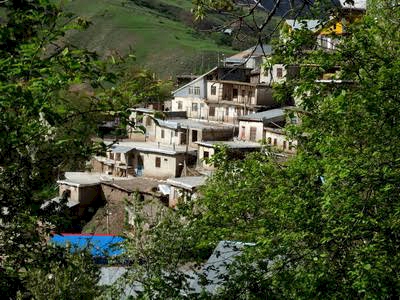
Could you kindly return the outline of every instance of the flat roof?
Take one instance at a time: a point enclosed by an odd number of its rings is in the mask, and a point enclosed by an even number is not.
[[[102,184],[111,185],[117,188],[121,188],[129,192],[134,192],[136,191],[148,193],[153,193],[158,189],[158,185],[164,183],[164,181],[158,180],[152,178],[142,177],[133,177],[135,178],[131,178],[124,180],[116,180],[105,182]]]
[[[207,178],[206,176],[185,176],[187,177],[171,178],[167,179],[167,183],[173,186],[180,187],[186,189],[192,189],[201,186],[206,182]]]
[[[65,179],[59,180],[58,179],[57,183],[71,185],[79,187],[88,186],[92,186],[100,184],[102,174],[98,173],[78,172],[65,172],[64,177],[65,175]]]
[[[133,150],[140,152],[148,152],[164,154],[169,155],[173,155],[185,153],[187,148],[189,154],[194,154],[197,150],[191,147],[186,147],[186,145],[168,145],[160,143],[154,142],[129,142],[121,141],[114,145],[117,145],[123,147],[131,148]],[[105,145],[110,142],[105,141]]]
[[[240,120],[253,121],[257,121],[261,122],[266,121],[273,121],[284,120],[285,116],[285,111],[282,107],[277,109],[273,109],[261,112],[245,115],[238,118]]]
[[[204,121],[189,119],[172,119],[170,120],[158,120],[160,126],[162,127],[166,127],[172,129],[178,129],[178,127],[184,128],[187,129],[202,129],[225,130],[231,130],[236,126],[228,124],[209,121]]]
[[[217,145],[222,145],[226,146],[231,149],[254,149],[261,148],[260,144],[256,142],[244,141],[204,141],[200,142],[196,142],[197,145],[208,147],[213,147]]]

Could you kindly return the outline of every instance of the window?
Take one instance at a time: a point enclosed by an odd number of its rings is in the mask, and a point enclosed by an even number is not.
[[[233,98],[237,98],[238,96],[238,89],[234,88],[233,91]]]
[[[112,152],[109,153],[109,157],[112,161],[114,158],[114,153]]]
[[[256,141],[256,137],[257,129],[256,127],[250,127],[250,141]]]
[[[196,103],[192,103],[192,111],[197,112],[198,110],[198,104]]]
[[[195,88],[194,86],[194,94],[196,95],[200,95],[200,87],[196,86]]]
[[[245,94],[245,90],[242,90],[242,93],[241,95],[244,99],[246,92]]]
[[[151,126],[152,122],[152,119],[151,118],[147,116],[146,119],[146,126]]]
[[[181,110],[182,108],[182,101],[179,101],[177,102],[178,106],[178,110]]]
[[[115,158],[115,160],[120,161],[121,159],[121,154],[120,153],[116,153]]]
[[[268,137],[267,140],[267,144],[270,145],[271,145],[272,140],[271,137]]]
[[[174,134],[175,137],[178,137],[178,131],[175,131]]]
[[[165,137],[165,130],[163,129],[161,129],[161,138],[164,139]]]
[[[216,95],[216,86],[212,85],[214,86],[211,86],[211,95]]]
[[[203,154],[203,158],[205,159],[209,158],[209,151],[204,151]]]
[[[209,108],[209,116],[215,116],[215,107],[211,106]]]
[[[293,148],[292,142],[289,142],[289,150],[292,150]]]
[[[198,138],[198,135],[197,132],[198,134],[197,130],[192,130],[192,142],[196,142]]]
[[[161,166],[161,158],[160,157],[156,157],[155,160],[155,166],[156,168],[160,168]]]
[[[275,137],[274,142],[274,146],[277,146],[277,139]]]
[[[188,93],[192,95],[193,93],[194,95],[194,90],[192,86],[190,86],[188,92]]]
[[[229,107],[226,107],[225,115],[228,116],[229,114]]]
[[[282,78],[283,74],[283,69],[281,68],[277,68],[277,72],[276,75],[277,73],[277,78]]]

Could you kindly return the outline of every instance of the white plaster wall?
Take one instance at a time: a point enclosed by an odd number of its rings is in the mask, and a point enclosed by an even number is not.
[[[239,124],[239,139],[243,140],[250,141],[250,131],[251,127],[255,127],[257,129],[256,132],[256,137],[255,142],[259,141],[263,139],[263,123],[261,122],[247,121],[240,121]]]
[[[265,69],[264,65],[262,66],[260,74],[260,83],[265,83],[269,85],[273,84],[274,83],[279,83],[285,81],[285,77],[287,73],[287,72],[283,64],[274,64],[271,69]],[[278,68],[282,68],[282,77],[278,79],[277,72]]]
[[[289,140],[288,139],[286,135],[273,132],[266,130],[264,131],[265,137],[265,139],[268,145],[268,143],[270,138],[271,144],[272,146],[277,148],[278,149],[288,153],[292,153],[296,152],[296,149],[297,141]],[[290,146],[290,142],[292,146],[291,148]]]

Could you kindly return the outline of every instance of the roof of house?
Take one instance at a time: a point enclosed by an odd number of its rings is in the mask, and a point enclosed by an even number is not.
[[[199,145],[207,147],[212,148],[218,145],[221,145],[226,146],[231,149],[254,149],[261,148],[261,146],[259,143],[246,141],[203,141],[195,143]]]
[[[317,30],[321,29],[321,25],[322,25],[320,20],[311,20],[303,19],[305,20],[291,19],[287,19],[286,22],[291,28],[297,30],[301,29],[305,29],[313,31],[317,31]]]
[[[259,6],[270,12],[274,10],[276,3],[277,5],[275,11],[274,16],[280,16],[286,18],[291,18],[305,15],[310,13],[310,8],[314,7],[314,0],[310,0],[306,1],[302,0],[280,0],[278,4],[277,4],[277,0],[262,0],[259,2]],[[355,4],[351,4],[346,0],[331,0],[330,2],[324,3],[325,5],[320,8],[321,14],[326,12],[329,7],[333,8],[335,7],[343,9],[361,10],[362,11],[366,10],[366,0],[353,0]]]
[[[197,187],[204,185],[208,177],[204,176],[185,176],[187,177],[171,178],[167,179],[167,183],[173,186],[174,186],[186,189],[191,190]]]
[[[70,245],[72,251],[77,251],[87,249],[93,256],[97,256],[106,257],[119,255],[123,253],[123,250],[119,244],[124,241],[124,238],[117,236],[111,235],[77,234],[63,233],[54,235],[50,240],[52,243],[63,246]]]
[[[65,184],[73,186],[81,187],[88,186],[92,186],[100,184],[102,174],[98,173],[78,172],[65,172],[64,177],[65,175],[65,179],[59,180],[56,182],[60,184]]]
[[[161,120],[157,119],[159,126],[168,128],[173,129],[183,128],[188,129],[202,129],[225,130],[232,130],[234,126],[234,125],[227,124],[223,124],[216,122],[205,121],[189,119],[181,119]]]
[[[270,121],[268,122],[280,121],[285,119],[285,110],[282,108],[276,108],[278,109],[273,109],[261,112],[251,114],[242,116],[239,117],[239,120],[251,121],[266,122]]]
[[[189,147],[187,149],[186,145],[167,145],[155,142],[125,142],[121,141],[114,145],[119,145],[123,149],[129,148],[136,151],[141,152],[145,152],[158,153],[168,155],[174,155],[188,152],[189,154],[193,154],[197,151],[193,148]],[[105,142],[106,144],[109,142]]]
[[[202,268],[200,274],[205,276],[207,284],[201,286],[198,274],[192,281],[191,286],[196,292],[200,292],[203,288],[211,293],[215,293],[218,287],[220,287],[226,280],[225,276],[228,275],[228,269],[231,264],[241,255],[244,248],[254,246],[254,243],[247,243],[235,241],[220,241],[207,261]]]
[[[233,55],[225,59],[225,60],[230,61],[247,59],[250,57],[257,57],[266,55],[270,55],[272,52],[272,47],[271,45],[267,45],[263,44],[265,45],[257,45],[247,49],[243,51]]]
[[[217,69],[219,67],[214,67],[214,68],[203,74],[195,79],[191,81],[185,85],[184,85],[173,91],[172,90],[172,94],[174,94],[179,91],[193,84],[198,81],[202,80],[205,76],[211,73]]]
[[[131,178],[124,180],[114,180],[110,182],[105,182],[102,184],[110,185],[119,189],[122,189],[128,192],[133,192],[137,191],[147,193],[152,193],[156,192],[159,184],[163,183],[163,181],[157,180],[152,178],[140,177],[133,177],[135,178]]]

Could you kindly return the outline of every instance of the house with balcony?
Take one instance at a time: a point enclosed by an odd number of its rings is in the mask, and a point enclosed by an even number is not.
[[[162,179],[172,177],[180,177],[185,167],[195,166],[196,160],[196,149],[183,145],[166,145],[159,142],[127,142],[121,141],[116,144],[111,144],[105,156],[94,156],[91,160],[93,171],[121,177],[137,176],[152,177]]]
[[[254,142],[263,140],[266,144],[271,146],[278,150],[288,153],[294,153],[296,148],[297,142],[288,138],[285,133],[283,128],[287,122],[288,117],[286,113],[286,108],[279,108],[243,116],[239,118],[239,140]]]

